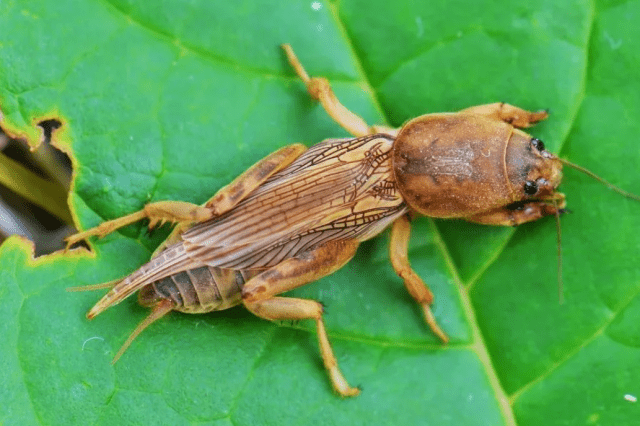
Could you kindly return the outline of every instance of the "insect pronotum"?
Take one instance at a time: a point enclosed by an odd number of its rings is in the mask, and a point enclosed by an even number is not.
[[[69,237],[69,245],[92,236],[102,236],[141,219],[150,219],[150,227],[165,221],[177,224],[170,235],[153,254],[151,260],[133,273],[117,281],[77,289],[112,288],[87,314],[89,320],[137,291],[140,305],[152,308],[149,316],[136,328],[113,359],[117,360],[141,331],[172,310],[190,313],[203,313],[243,304],[251,313],[268,320],[314,319],[316,323],[320,352],[334,390],[342,396],[355,396],[360,390],[349,385],[339,368],[324,327],[322,305],[315,301],[278,295],[335,272],[352,258],[360,242],[370,239],[391,225],[390,260],[412,298],[421,306],[428,327],[445,343],[449,340],[431,312],[432,292],[411,268],[407,255],[410,230],[409,215],[415,213],[438,218],[460,218],[477,223],[493,225],[517,225],[564,212],[565,196],[557,190],[563,164],[573,165],[546,151],[543,143],[520,130],[548,117],[546,111],[530,112],[501,102],[473,107],[454,113],[438,113],[419,116],[398,129],[369,125],[338,102],[326,78],[310,78],[288,45],[283,45],[287,58],[313,98],[318,99],[329,115],[356,138],[326,140],[310,148],[297,144],[282,148],[255,164],[201,206],[179,201],[165,201],[148,204],[142,210]]]

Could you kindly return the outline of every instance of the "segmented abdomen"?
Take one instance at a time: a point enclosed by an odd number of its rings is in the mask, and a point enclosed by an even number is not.
[[[149,285],[158,296],[173,301],[175,305],[175,310],[187,313],[202,313],[230,308],[240,303],[241,299],[242,288],[247,280],[261,271],[242,271],[204,266],[173,274]]]

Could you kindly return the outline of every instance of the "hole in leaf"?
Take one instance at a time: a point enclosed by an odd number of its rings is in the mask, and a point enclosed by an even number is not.
[[[68,208],[67,200],[71,177],[71,161],[65,154],[51,145],[52,133],[62,125],[58,120],[46,120],[39,123],[44,135],[44,142],[34,151],[29,150],[23,141],[9,138],[0,128],[0,167],[2,171],[0,178],[0,242],[10,235],[22,235],[34,242],[36,256],[53,252],[64,247],[63,238],[73,232],[71,215]]]

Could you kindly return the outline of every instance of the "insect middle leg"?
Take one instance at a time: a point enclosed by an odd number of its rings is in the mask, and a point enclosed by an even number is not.
[[[298,257],[288,259],[254,277],[247,282],[243,289],[243,303],[247,309],[257,316],[269,320],[290,320],[315,319],[320,350],[324,365],[329,375],[334,390],[344,397],[357,395],[359,390],[349,385],[340,370],[328,339],[322,316],[323,312],[322,305],[316,301],[298,298],[274,297],[278,294],[298,287],[335,272],[350,260],[356,252],[358,241],[330,241]]]
[[[111,232],[145,218],[150,220],[150,229],[159,223],[170,222],[178,223],[178,227],[205,221],[229,211],[271,176],[291,163],[307,148],[301,144],[294,144],[280,149],[261,160],[246,171],[228,185],[222,188],[202,206],[182,201],[161,201],[148,204],[141,210],[125,216],[105,222],[91,229],[72,235],[66,239],[68,247],[91,236],[103,237]],[[162,245],[170,244],[175,237],[175,233]]]
[[[406,288],[411,296],[422,308],[425,320],[427,324],[434,334],[440,338],[444,343],[448,342],[449,338],[438,325],[430,307],[433,301],[433,295],[429,288],[411,267],[408,258],[408,245],[410,237],[410,223],[407,215],[403,215],[394,222],[392,226],[390,242],[390,258],[394,269],[398,275],[402,278]]]
[[[305,84],[309,93],[314,99],[319,100],[325,110],[334,121],[354,136],[358,137],[376,133],[384,133],[396,135],[399,130],[377,125],[370,126],[359,116],[342,105],[335,95],[328,80],[321,77],[310,77],[302,65],[289,44],[282,45],[289,62],[298,76]]]
[[[510,124],[518,128],[527,128],[532,126],[548,117],[547,111],[543,111],[531,112],[503,102],[470,107],[460,111],[463,113],[471,113],[481,115],[498,121],[502,121]]]

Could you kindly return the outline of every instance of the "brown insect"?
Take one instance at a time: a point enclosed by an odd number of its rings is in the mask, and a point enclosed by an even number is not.
[[[321,355],[334,389],[342,396],[356,396],[360,390],[349,385],[339,369],[324,327],[322,305],[317,301],[277,296],[325,276],[344,266],[354,255],[360,242],[372,238],[391,225],[390,256],[393,267],[414,299],[421,305],[427,325],[445,344],[448,338],[438,325],[430,309],[434,295],[412,269],[407,258],[411,213],[441,218],[460,218],[481,224],[513,226],[564,212],[565,196],[557,191],[563,164],[570,164],[545,150],[543,143],[520,130],[548,117],[546,112],[529,112],[504,103],[475,106],[456,113],[429,114],[413,119],[399,129],[367,125],[361,118],[345,108],[334,96],[327,79],[309,77],[288,45],[283,46],[287,57],[312,96],[320,101],[330,116],[356,138],[326,140],[308,149],[299,143],[280,149],[250,168],[201,206],[173,200],[148,204],[140,211],[77,234],[67,239],[70,245],[91,236],[101,236],[146,217],[151,227],[166,220],[177,224],[170,236],[154,253],[150,261],[125,278],[109,283],[78,288],[82,290],[113,287],[87,314],[89,320],[137,291],[139,303],[153,311],[133,332],[114,358],[114,363],[143,329],[172,310],[190,313],[203,313],[243,304],[251,313],[268,320],[315,319]]]

